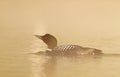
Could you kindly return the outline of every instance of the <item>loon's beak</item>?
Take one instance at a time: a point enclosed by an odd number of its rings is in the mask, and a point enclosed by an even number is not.
[[[40,35],[33,35],[36,37],[40,39],[42,39],[42,36]]]

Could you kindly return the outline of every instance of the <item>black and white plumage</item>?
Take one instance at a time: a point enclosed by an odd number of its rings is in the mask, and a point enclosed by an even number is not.
[[[68,51],[81,50],[83,48],[77,45],[61,45],[56,47],[52,50],[55,51],[64,51],[62,52]]]
[[[46,50],[45,54],[54,56],[57,55],[67,56],[72,55],[70,56],[77,55],[97,55],[102,54],[102,51],[98,49],[85,47],[82,47],[78,45],[63,45],[57,46],[57,40],[54,36],[49,34],[46,34],[42,36],[38,35],[35,35],[36,37],[42,40],[43,40],[43,42],[47,44],[48,48],[52,50]]]

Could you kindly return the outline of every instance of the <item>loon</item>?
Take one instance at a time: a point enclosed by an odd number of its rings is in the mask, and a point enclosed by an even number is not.
[[[49,50],[46,50],[44,53],[47,55],[58,56],[56,55],[67,56],[73,56],[88,55],[98,55],[102,54],[102,51],[98,49],[92,48],[84,47],[77,45],[63,45],[57,46],[57,40],[53,35],[49,34],[44,34],[46,35],[35,35],[36,37],[40,39],[46,44],[47,44]]]

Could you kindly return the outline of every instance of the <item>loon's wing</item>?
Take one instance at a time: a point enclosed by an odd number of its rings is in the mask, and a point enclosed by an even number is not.
[[[63,52],[68,51],[72,51],[79,50],[83,49],[83,47],[76,45],[61,45],[56,47],[52,50],[55,51],[59,51]]]

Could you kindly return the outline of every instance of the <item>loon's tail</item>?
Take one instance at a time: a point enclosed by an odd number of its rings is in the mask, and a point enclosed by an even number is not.
[[[57,40],[54,36],[49,34],[44,34],[46,35],[36,35],[34,36],[40,39],[45,43],[46,43],[49,49],[52,49],[57,46]]]

